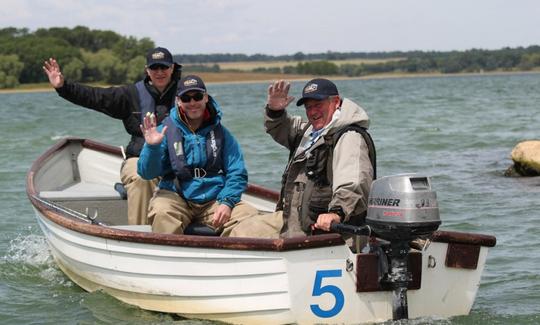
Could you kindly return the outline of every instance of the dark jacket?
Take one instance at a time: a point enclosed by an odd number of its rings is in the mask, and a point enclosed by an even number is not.
[[[140,130],[141,118],[141,109],[139,103],[139,97],[135,85],[136,84],[104,88],[89,86],[66,80],[63,86],[56,89],[57,93],[63,98],[75,104],[103,113],[116,119],[121,119],[127,132],[131,135],[131,139],[126,149],[126,154],[128,158],[133,157],[138,157],[144,143],[144,138]],[[156,115],[159,123],[167,116],[174,104],[177,87],[177,83],[180,73],[174,73],[171,82],[163,94],[160,95],[156,88],[149,84],[148,76],[144,81],[146,88],[154,99]]]

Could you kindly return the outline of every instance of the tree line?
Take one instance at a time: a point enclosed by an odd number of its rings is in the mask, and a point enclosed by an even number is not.
[[[214,63],[217,62],[246,62],[269,61],[304,61],[327,60],[365,59],[381,59],[403,57],[407,55],[407,53],[416,53],[414,52],[404,52],[400,51],[384,52],[340,52],[328,51],[323,53],[311,53],[311,54],[300,52],[290,55],[277,55],[277,56],[262,54],[255,54],[251,55],[236,53],[193,54],[177,54],[174,56],[177,61],[186,64]]]
[[[51,57],[57,58],[62,67],[63,74],[68,78],[84,82],[104,82],[112,84],[116,84],[135,81],[144,74],[145,54],[148,50],[154,47],[154,42],[147,38],[140,39],[122,36],[112,31],[92,30],[83,26],[72,28],[57,27],[51,28],[41,28],[31,33],[27,28],[17,28],[11,27],[0,29],[0,88],[8,88],[15,87],[22,83],[35,83],[48,81],[42,70],[43,61]]]
[[[11,27],[0,29],[0,88],[16,87],[20,84],[46,82],[46,78],[41,68],[45,59],[52,57],[58,58],[66,78],[84,82],[100,82],[115,84],[134,82],[144,75],[145,53],[156,45],[148,38],[125,37],[109,30],[92,30],[82,25],[72,28],[59,27],[41,28],[31,33],[27,28],[17,28]],[[175,54],[175,60],[183,64],[185,72],[222,72],[218,62],[272,61],[290,61],[290,65],[268,68],[254,68],[252,72],[292,74],[362,76],[380,73],[420,73],[433,72],[446,73],[525,70],[538,69],[540,65],[540,46],[533,46],[492,50],[474,49],[465,51],[429,52],[418,51],[368,52],[335,52],[331,51],[310,54],[299,52],[289,55],[280,55],[276,56],[261,54],[252,55],[228,53],[206,54]],[[340,61],[353,59],[390,59],[383,62],[354,64]]]
[[[298,57],[305,57],[298,54],[291,56],[279,56],[280,60],[290,61],[294,64],[281,67],[262,68],[255,68],[251,72],[268,73],[322,75],[341,75],[353,77],[384,73],[459,73],[463,72],[468,73],[498,71],[526,71],[540,68],[540,46],[528,46],[530,47],[505,48],[498,50],[489,50],[475,49],[464,51],[436,52],[400,52],[374,53],[370,56],[365,53],[341,53],[329,52],[310,55],[311,58],[317,57],[319,59],[311,59],[294,63]],[[392,59],[379,63],[339,63],[339,60],[348,60],[357,58],[370,59]],[[211,62],[207,56],[197,55],[205,62]],[[272,57],[265,56],[265,61],[273,61]],[[238,58],[242,56],[226,56],[230,59]],[[194,60],[195,56],[190,56],[190,60]],[[252,55],[247,61],[253,61]]]

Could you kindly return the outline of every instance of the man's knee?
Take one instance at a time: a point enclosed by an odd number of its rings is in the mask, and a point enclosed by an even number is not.
[[[152,201],[149,208],[148,214],[148,218],[149,222],[152,226],[152,231],[159,233],[172,233],[181,234],[184,232],[185,224],[182,217],[172,211],[170,205],[169,207],[162,205],[156,205],[154,201]]]
[[[184,232],[185,226],[190,223],[191,215],[184,204],[182,199],[178,195],[177,193],[165,190],[158,190],[150,202],[148,210],[148,218],[152,226],[152,231],[163,233],[172,233],[181,234]]]
[[[161,213],[158,211],[157,213],[152,215],[149,219],[152,219],[152,232],[158,233],[173,234],[183,234],[185,228],[184,224],[181,220],[177,219],[170,215],[165,213]]]
[[[281,219],[281,215],[277,215],[274,213],[270,214],[260,215],[255,215],[244,219],[239,222],[231,231],[229,236],[234,237],[241,237],[264,238],[273,238],[271,239],[279,238],[280,233],[283,223]]]
[[[231,214],[232,219],[243,219],[247,218],[252,217],[258,214],[258,210],[256,208],[249,204],[244,202],[240,202],[233,208],[232,212],[232,216]]]

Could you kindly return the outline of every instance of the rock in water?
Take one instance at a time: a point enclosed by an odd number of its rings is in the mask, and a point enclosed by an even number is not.
[[[516,173],[522,176],[540,176],[540,140],[529,140],[518,143],[514,148],[511,153],[511,157],[514,163],[513,169],[514,169]],[[510,174],[508,170],[506,174]]]

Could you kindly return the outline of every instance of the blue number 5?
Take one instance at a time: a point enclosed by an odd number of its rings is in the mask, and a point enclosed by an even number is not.
[[[330,277],[341,277],[343,272],[339,269],[335,270],[327,270],[317,271],[316,273],[312,295],[313,296],[320,296],[325,293],[329,293],[334,296],[335,300],[335,305],[328,310],[324,310],[319,307],[319,305],[311,304],[310,307],[312,312],[317,316],[323,318],[327,318],[332,317],[338,314],[342,309],[344,305],[344,297],[343,293],[339,287],[332,285],[328,285],[322,286],[322,282],[323,278]]]

